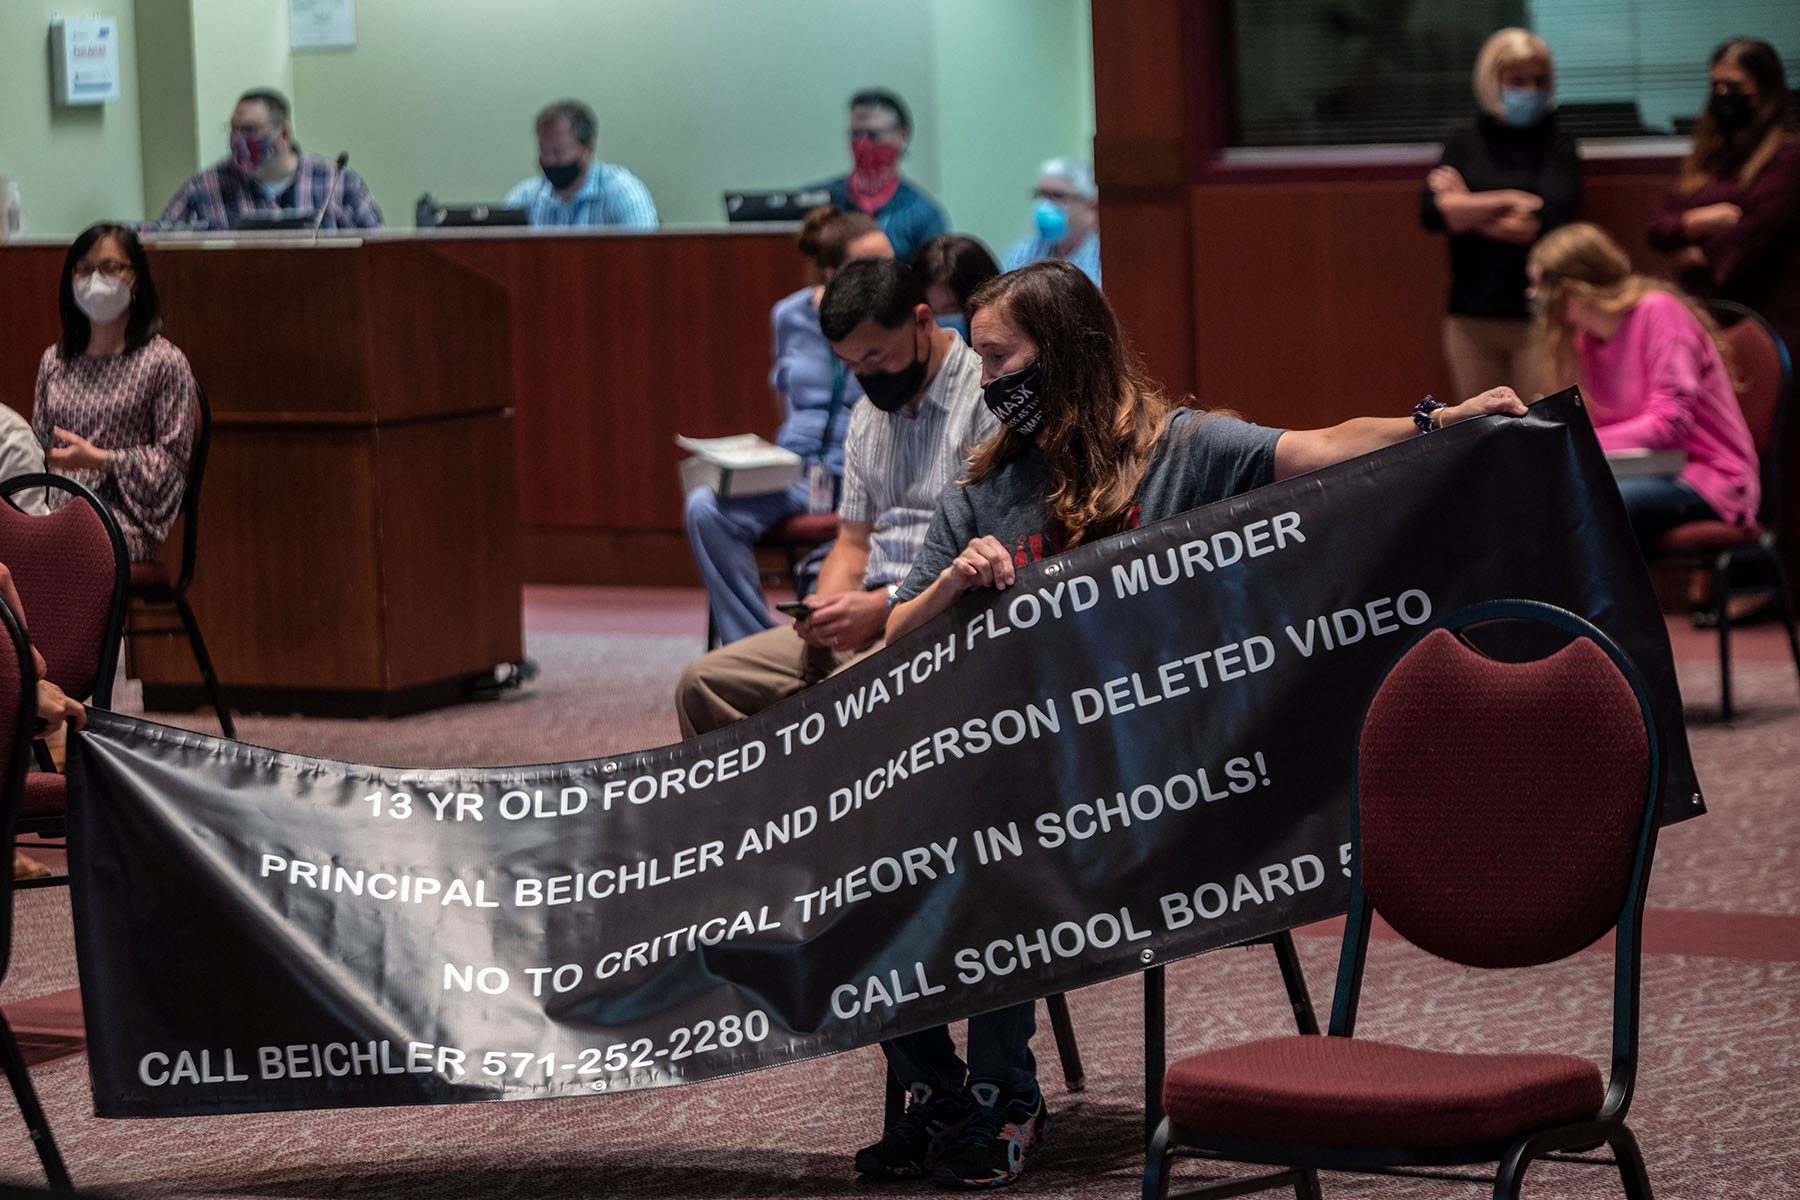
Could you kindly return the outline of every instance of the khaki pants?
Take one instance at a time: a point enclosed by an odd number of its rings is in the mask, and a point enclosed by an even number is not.
[[[805,642],[787,625],[757,633],[708,652],[683,668],[676,690],[677,711],[683,738],[712,731],[760,712],[818,682],[883,647],[879,636],[861,648],[847,651],[820,649]]]
[[[1447,315],[1443,328],[1443,350],[1454,382],[1455,396],[1447,401],[1453,404],[1499,386],[1511,386],[1524,400],[1531,401],[1542,391],[1544,373],[1529,321],[1513,319]]]

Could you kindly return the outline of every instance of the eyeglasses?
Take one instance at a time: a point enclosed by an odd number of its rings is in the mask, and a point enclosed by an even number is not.
[[[1055,189],[1038,188],[1033,193],[1034,199],[1045,200],[1061,205],[1068,205],[1079,201],[1084,198],[1072,192]]]
[[[130,263],[119,261],[106,261],[98,263],[80,263],[74,268],[73,275],[77,278],[85,278],[97,274],[113,279],[117,279],[132,274],[133,268]]]

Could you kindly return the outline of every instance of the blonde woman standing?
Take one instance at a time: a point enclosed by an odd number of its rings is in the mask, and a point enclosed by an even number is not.
[[[1607,449],[1680,450],[1687,456],[1679,476],[1626,477],[1618,483],[1639,544],[1647,548],[1672,527],[1688,521],[1714,519],[1744,526],[1753,521],[1760,503],[1758,464],[1753,441],[1735,397],[1730,373],[1712,320],[1679,290],[1665,282],[1633,273],[1627,254],[1597,226],[1579,222],[1546,235],[1531,251],[1528,272],[1547,349],[1560,380],[1578,379],[1602,446]]]
[[[1440,162],[1428,175],[1419,202],[1424,228],[1448,234],[1451,283],[1442,341],[1457,395],[1470,395],[1495,386],[1510,386],[1526,396],[1538,389],[1536,358],[1528,346],[1530,324],[1525,295],[1525,263],[1530,246],[1545,233],[1576,219],[1581,201],[1581,174],[1575,139],[1558,131],[1555,114],[1553,62],[1548,44],[1524,28],[1503,28],[1489,37],[1477,58],[1472,81],[1480,112],[1475,121],[1447,137]]]

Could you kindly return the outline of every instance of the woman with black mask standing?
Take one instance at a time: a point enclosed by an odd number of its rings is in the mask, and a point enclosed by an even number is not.
[[[1509,385],[1526,396],[1538,389],[1540,366],[1529,343],[1530,324],[1525,295],[1525,262],[1530,247],[1544,234],[1577,218],[1581,196],[1581,168],[1574,139],[1558,131],[1553,105],[1554,79],[1551,51],[1542,38],[1522,28],[1503,28],[1488,37],[1473,70],[1473,88],[1480,111],[1475,121],[1447,136],[1439,164],[1428,174],[1419,205],[1424,228],[1448,233],[1451,282],[1443,334],[1444,353],[1458,395],[1470,395],[1487,388]]]
[[[1772,45],[1742,36],[1725,42],[1711,56],[1709,100],[1694,128],[1691,149],[1672,192],[1664,200],[1649,228],[1650,245],[1675,256],[1683,288],[1697,297],[1729,299],[1747,305],[1773,324],[1793,351],[1800,352],[1800,145],[1782,63]]]

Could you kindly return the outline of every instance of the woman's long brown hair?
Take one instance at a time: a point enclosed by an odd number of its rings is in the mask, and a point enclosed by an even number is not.
[[[1693,130],[1690,153],[1684,161],[1677,186],[1681,195],[1691,195],[1712,180],[1732,177],[1747,186],[1793,133],[1788,90],[1783,66],[1777,52],[1766,41],[1740,36],[1726,41],[1713,53],[1709,68],[1726,59],[1746,72],[1756,83],[1758,98],[1751,121],[1732,136],[1720,129],[1708,106],[1702,109]]]
[[[1114,314],[1101,292],[1082,271],[1063,260],[1046,260],[994,278],[971,294],[968,310],[971,322],[982,309],[994,308],[1036,344],[1042,372],[1042,397],[1047,413],[1040,444],[1054,484],[1045,502],[1045,527],[1053,545],[1062,550],[1129,527],[1135,494],[1153,453],[1171,405],[1128,352]],[[976,481],[1030,448],[1031,440],[1006,427],[976,451],[965,480]]]

